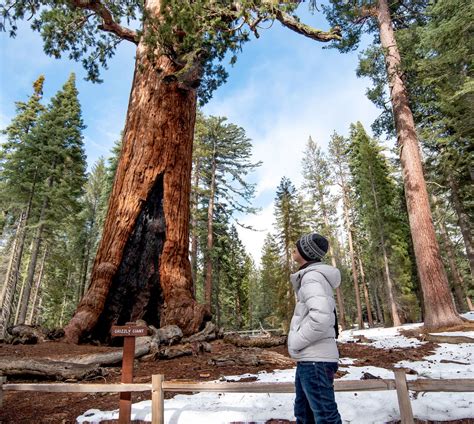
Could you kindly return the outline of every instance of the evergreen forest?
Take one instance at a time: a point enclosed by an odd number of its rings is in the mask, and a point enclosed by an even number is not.
[[[308,2],[314,13],[323,13],[332,28],[328,33],[305,27],[295,14],[298,2],[241,1],[241,8],[232,8],[224,2],[166,2],[156,31],[141,2],[101,2],[110,8],[109,16],[88,6],[89,2],[54,2],[48,1],[10,2],[0,6],[2,36],[22,34],[17,22],[29,15],[35,16],[33,27],[43,35],[45,53],[57,57],[66,52],[72,59],[82,61],[92,82],[100,80],[100,65],[105,66],[117,44],[124,39],[143,47],[161,45],[160,53],[138,56],[126,126],[109,154],[88,165],[84,137],[85,125],[74,72],[48,100],[42,94],[49,75],[37,75],[28,96],[16,99],[14,117],[1,129],[0,164],[0,339],[10,326],[24,324],[54,329],[70,326],[66,333],[76,342],[84,332],[101,339],[97,321],[121,324],[137,317],[155,325],[178,323],[189,336],[208,319],[227,330],[275,329],[286,333],[296,301],[289,279],[298,268],[291,256],[298,237],[314,231],[323,235],[331,242],[325,262],[340,269],[343,281],[336,293],[338,319],[342,329],[397,325],[423,321],[433,327],[459,323],[459,314],[474,310],[474,168],[472,3],[465,0],[357,2],[334,0],[320,4]],[[260,258],[253,257],[241,238],[242,231],[263,231],[242,224],[242,217],[261,213],[254,203],[258,181],[254,178],[262,162],[254,159],[254,142],[242,127],[223,116],[207,114],[203,106],[228,76],[221,61],[236,59],[251,35],[258,38],[259,24],[272,21],[347,55],[360,47],[357,74],[371,82],[366,95],[380,110],[371,127],[358,121],[322,140],[309,133],[299,157],[300,183],[283,174],[274,190],[271,230],[266,231]],[[79,312],[90,311],[99,286],[111,291],[99,300],[95,317],[79,323]],[[143,106],[140,102],[148,86],[154,86],[163,104]],[[144,31],[131,31],[117,22],[144,20]],[[64,37],[68,27],[88,15],[81,29]]]

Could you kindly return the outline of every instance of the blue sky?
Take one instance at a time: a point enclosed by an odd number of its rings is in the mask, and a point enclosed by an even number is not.
[[[298,187],[301,182],[301,163],[306,142],[310,135],[325,148],[333,131],[346,135],[350,123],[359,120],[370,130],[370,125],[380,113],[364,95],[369,81],[357,78],[355,74],[358,53],[342,54],[335,50],[322,48],[323,44],[305,38],[275,23],[270,29],[260,31],[261,37],[246,44],[233,67],[228,67],[229,81],[215,92],[213,98],[203,109],[206,114],[225,116],[233,123],[242,126],[253,141],[255,162],[261,160],[264,164],[250,177],[257,185],[257,196],[254,202],[262,211],[254,216],[240,217],[241,222],[259,228],[258,232],[239,229],[240,236],[250,252],[258,262],[265,233],[272,230],[273,214],[273,200],[276,188],[282,176],[289,177]],[[71,71],[76,73],[84,121],[88,128],[84,132],[89,167],[101,156],[107,156],[123,129],[133,73],[134,46],[124,41],[102,75],[104,83],[94,84],[84,80],[85,72],[80,65],[65,58],[58,60],[46,56],[42,49],[42,40],[23,23],[19,29],[17,38],[12,39],[2,32],[0,36],[0,128],[4,128],[15,114],[14,101],[25,100],[31,93],[31,85],[40,74],[45,75],[45,98],[46,102],[63,85]],[[303,12],[303,21],[321,29],[327,29],[327,24],[321,16]]]

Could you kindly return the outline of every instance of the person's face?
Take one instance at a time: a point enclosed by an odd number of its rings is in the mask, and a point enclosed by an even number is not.
[[[296,245],[293,249],[292,253],[292,257],[294,261],[298,263],[299,265],[303,265],[306,261],[304,259],[301,255],[296,247]]]

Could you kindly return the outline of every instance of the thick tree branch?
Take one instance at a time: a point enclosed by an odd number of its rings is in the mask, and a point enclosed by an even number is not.
[[[138,45],[138,34],[134,31],[128,28],[122,26],[115,21],[110,10],[106,7],[98,0],[73,0],[71,4],[78,8],[92,11],[102,19],[103,23],[98,28],[104,31],[110,32],[122,39],[130,41]]]
[[[279,10],[276,10],[276,19],[286,27],[300,34],[317,41],[326,42],[334,40],[338,40],[342,39],[340,27],[334,27],[328,32],[318,30],[300,22],[291,16]]]

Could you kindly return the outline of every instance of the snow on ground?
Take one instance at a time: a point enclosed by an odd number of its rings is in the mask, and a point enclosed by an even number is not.
[[[374,347],[383,349],[386,348],[395,348],[414,347],[422,345],[424,343],[415,338],[408,338],[399,334],[398,329],[407,330],[417,328],[423,324],[417,324],[408,324],[400,327],[380,328],[376,328],[360,330],[348,330],[342,332],[338,340],[342,342],[355,342],[359,336],[364,336],[372,341],[371,343],[358,342],[360,344],[369,344]]]
[[[294,420],[293,410],[294,394],[280,394],[199,393],[192,395],[176,395],[173,399],[165,400],[165,424],[218,424],[236,421],[262,423],[272,418]],[[397,366],[409,368],[418,372],[418,376],[409,374],[407,379],[426,378],[474,378],[474,342],[460,344],[440,344],[434,353],[418,361],[400,361]],[[358,392],[336,392],[336,398],[344,424],[364,424],[389,422],[400,418],[396,391],[386,391]],[[465,418],[474,418],[474,393],[420,393],[416,396],[411,392],[412,409],[416,418],[424,420],[444,421]],[[401,336],[397,330],[413,328],[422,324],[410,324],[401,327],[343,331],[339,341],[353,341],[362,335],[373,342],[365,343],[377,348],[398,348],[413,347],[424,343],[417,340]],[[340,358],[340,369],[347,372],[340,380],[359,380],[365,372],[383,378],[395,378],[390,370],[372,366],[356,367],[352,358]],[[237,381],[241,378],[255,376],[260,382],[289,382],[294,381],[295,368],[288,370],[277,370],[271,373],[264,372],[239,376],[226,376],[225,381]],[[76,419],[78,423],[97,423],[103,420],[118,419],[118,410],[105,412],[94,409],[90,409]],[[144,401],[132,405],[132,420],[151,421],[151,401]],[[457,332],[461,335],[472,337],[472,332]],[[474,313],[464,314],[469,319],[474,320]],[[453,333],[438,333],[446,336]]]

